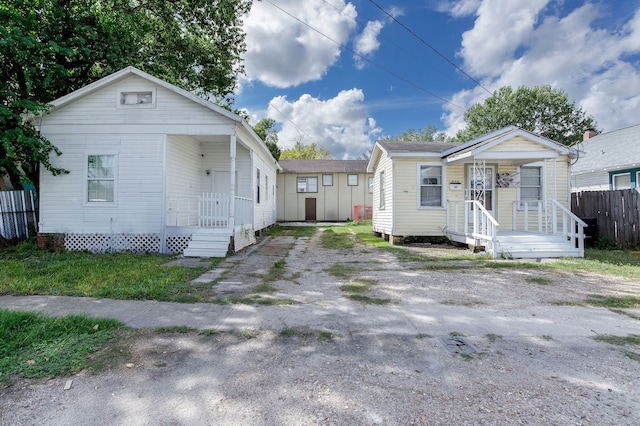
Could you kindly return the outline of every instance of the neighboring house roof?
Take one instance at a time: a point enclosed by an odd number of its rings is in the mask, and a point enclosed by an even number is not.
[[[282,173],[339,173],[343,172],[354,173],[367,173],[367,160],[280,160],[279,163],[282,168]]]
[[[449,162],[458,161],[468,157],[478,156],[485,151],[503,142],[515,137],[522,137],[545,147],[560,154],[576,155],[576,150],[552,140],[527,131],[515,126],[510,126],[484,135],[467,142],[461,143],[417,142],[389,141],[378,141],[375,145],[367,169],[372,172],[376,161],[383,151],[390,157],[416,157],[433,156],[442,158]]]
[[[609,171],[640,167],[640,125],[636,125],[630,127],[594,136],[589,139],[578,144],[579,153],[577,162],[572,166],[572,174],[577,174],[588,173],[598,171]]]
[[[54,107],[53,111],[105,87],[113,83],[133,75],[140,77],[186,98],[209,109],[214,112],[223,116],[241,126],[252,135],[255,140],[262,141],[245,119],[240,116],[194,94],[171,84],[134,67],[129,66],[81,88],[73,92],[59,98],[48,104]],[[263,141],[261,144],[262,148],[268,155],[273,156]]]

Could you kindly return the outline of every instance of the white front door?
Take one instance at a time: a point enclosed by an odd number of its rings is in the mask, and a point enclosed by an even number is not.
[[[466,200],[474,200],[479,201],[482,205],[491,215],[495,217],[495,166],[488,166],[490,165],[480,166],[468,165],[467,170],[467,185],[465,191]],[[467,203],[469,210],[469,222],[473,221],[473,203]]]

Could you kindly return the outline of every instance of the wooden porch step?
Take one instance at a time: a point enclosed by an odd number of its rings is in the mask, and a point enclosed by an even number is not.
[[[500,256],[515,258],[547,258],[570,257],[576,257],[580,256],[580,251],[561,235],[546,235],[525,234],[521,235],[497,236],[496,253]]]
[[[214,229],[200,228],[192,236],[187,248],[184,250],[183,255],[186,257],[224,257],[227,255],[229,248],[231,233],[225,229]]]

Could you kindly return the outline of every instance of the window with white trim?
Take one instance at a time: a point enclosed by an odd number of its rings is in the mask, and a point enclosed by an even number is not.
[[[323,174],[322,177],[323,186],[333,186],[333,175],[331,174]]]
[[[531,202],[543,200],[543,195],[542,166],[520,166],[520,173],[519,201],[523,201],[530,202],[530,206],[537,206],[537,203],[531,203]]]
[[[265,201],[269,200],[268,199],[268,186],[269,188],[268,181],[268,177],[269,176],[265,175]]]
[[[432,165],[419,165],[419,191],[418,195],[419,199],[419,207],[442,207],[442,166]]]
[[[614,190],[627,189],[631,188],[631,177],[630,173],[622,173],[620,174],[616,174],[612,175],[612,189]]]
[[[297,193],[318,193],[318,177],[297,177]]]
[[[255,169],[257,170],[256,177],[256,203],[260,205],[260,169]]]
[[[116,155],[87,155],[87,196],[86,201],[89,203],[113,203],[115,199],[116,167]]]
[[[368,177],[368,193],[373,193],[373,185],[374,181],[373,177]]]
[[[358,186],[358,175],[356,174],[348,174],[347,176],[348,182],[348,186]]]
[[[385,207],[386,199],[385,178],[385,172],[381,171],[379,175],[379,207],[382,211]]]

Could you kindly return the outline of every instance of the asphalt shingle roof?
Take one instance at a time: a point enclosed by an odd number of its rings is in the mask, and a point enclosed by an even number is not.
[[[459,143],[428,142],[419,142],[397,141],[378,141],[378,143],[386,152],[398,154],[399,153],[422,153],[424,152],[441,153],[447,150],[460,145]]]
[[[606,170],[630,168],[640,166],[640,125],[634,126],[594,136],[588,140],[581,142],[574,147],[580,151],[578,160],[572,167],[572,173],[590,172],[594,170]]]
[[[354,173],[367,173],[368,160],[280,160],[279,163],[282,168],[282,173],[339,173],[343,172]]]

